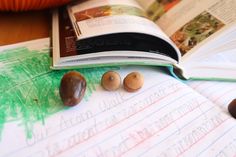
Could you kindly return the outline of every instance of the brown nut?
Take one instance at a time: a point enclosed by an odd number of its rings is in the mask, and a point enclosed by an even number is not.
[[[125,78],[123,82],[124,88],[126,91],[130,92],[134,92],[138,90],[142,87],[144,83],[144,79],[143,75],[138,72],[133,72],[129,74],[125,77]]]
[[[229,113],[235,118],[236,118],[236,99],[235,99],[229,103],[228,108]]]
[[[86,81],[84,77],[78,72],[74,71],[73,71],[66,73],[61,80],[60,87],[60,91],[59,89],[61,99],[63,102],[65,106],[74,106],[78,104],[82,99],[85,93],[86,87]]]
[[[109,91],[113,91],[118,89],[120,87],[121,81],[120,75],[116,72],[112,71],[107,71],[109,72],[104,73],[101,80],[101,84],[104,89]]]

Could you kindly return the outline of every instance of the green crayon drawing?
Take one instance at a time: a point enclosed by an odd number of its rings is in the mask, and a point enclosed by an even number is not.
[[[59,88],[60,80],[62,77],[68,70],[53,71],[49,68],[51,64],[49,54],[47,53],[31,50],[23,47],[10,50],[5,50],[0,53],[0,139],[4,128],[4,124],[11,121],[18,121],[21,123],[25,130],[27,138],[31,138],[34,124],[36,121],[40,121],[44,123],[46,117],[55,113],[62,110],[67,109],[63,106],[59,96]],[[87,88],[85,96],[86,101],[92,93],[96,90],[96,85],[100,83],[100,78],[104,72],[112,69],[115,70],[119,69],[119,67],[101,67],[97,68],[76,69],[80,72],[85,76],[87,83]]]

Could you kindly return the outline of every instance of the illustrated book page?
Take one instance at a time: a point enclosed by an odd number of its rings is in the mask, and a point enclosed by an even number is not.
[[[182,69],[182,73],[186,78],[199,79],[210,79],[235,80],[236,76],[236,62],[235,60],[236,56],[235,52],[236,48],[235,44],[236,38],[236,15],[233,8],[236,8],[236,2],[233,0],[207,0],[209,1],[202,0],[198,1],[190,0],[176,0],[164,1],[166,0],[157,1],[151,0],[147,2],[143,0],[138,0],[138,1],[146,11],[148,15],[166,34],[176,45],[181,52],[182,56],[180,63],[177,67]]]
[[[97,64],[109,65],[117,63],[122,64],[152,64],[159,65],[164,63],[167,64],[174,64],[180,61],[180,52],[170,39],[166,36],[158,26],[147,18],[144,11],[138,4],[138,3],[132,0],[126,1],[119,1],[115,0],[109,1],[94,1],[75,2],[67,6],[67,10],[70,15],[66,15],[66,11],[61,8],[53,16],[53,36],[52,34],[53,42],[53,48],[56,47],[53,51],[53,67],[58,68],[87,65],[89,66]],[[63,49],[59,49],[59,45],[65,45],[68,51],[63,51]],[[76,40],[74,44],[72,40]],[[62,35],[67,34],[67,37]]]

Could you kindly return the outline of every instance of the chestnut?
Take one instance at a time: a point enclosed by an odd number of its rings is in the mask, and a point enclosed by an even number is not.
[[[236,99],[235,99],[231,101],[228,106],[228,110],[232,117],[236,118]]]
[[[85,94],[86,88],[86,81],[84,77],[80,73],[75,71],[72,71],[67,73],[62,77],[60,85],[60,87],[59,91],[61,99],[62,100],[64,105],[67,106],[74,106],[78,104],[81,101]]]

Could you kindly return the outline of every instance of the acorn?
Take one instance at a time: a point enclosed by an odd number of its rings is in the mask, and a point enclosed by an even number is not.
[[[135,92],[139,90],[141,87],[142,89],[142,87],[144,83],[144,79],[143,75],[138,72],[133,72],[129,74],[125,77],[125,78],[123,82],[124,89],[129,92]]]
[[[81,73],[75,71],[71,71],[71,72],[66,73],[62,78],[61,80],[59,92],[61,99],[62,100],[64,105],[67,106],[74,106],[80,103],[85,94],[86,88],[86,81],[82,74],[79,74]]]
[[[228,110],[232,117],[236,118],[236,99],[235,99],[231,101],[228,106]]]
[[[120,75],[117,72],[113,71],[109,71],[105,73],[104,73],[101,79],[101,84],[104,89],[110,91],[114,91],[118,89],[120,87],[121,81]]]

